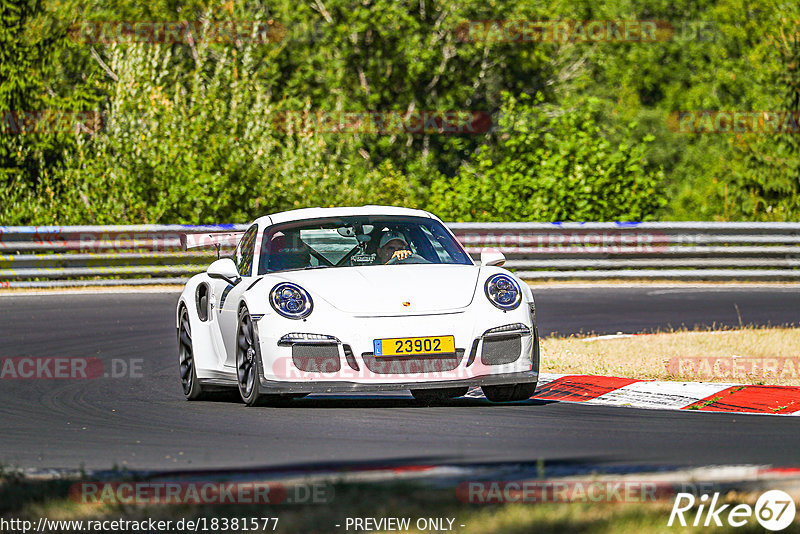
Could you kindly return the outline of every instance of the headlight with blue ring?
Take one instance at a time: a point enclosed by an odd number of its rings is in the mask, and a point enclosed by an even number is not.
[[[486,281],[485,288],[485,294],[492,304],[505,311],[513,310],[519,306],[521,301],[521,289],[515,280],[509,276],[504,274],[494,274]]]
[[[313,311],[313,302],[308,292],[298,285],[288,282],[282,282],[272,288],[269,299],[272,306],[279,314],[287,318],[294,319],[301,319],[306,317]]]

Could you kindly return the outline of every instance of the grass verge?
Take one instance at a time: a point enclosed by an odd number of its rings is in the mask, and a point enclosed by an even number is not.
[[[644,379],[739,383],[800,386],[800,328],[743,328],[732,330],[700,331],[677,331],[625,337],[599,338],[579,336],[545,338],[541,340],[542,372],[615,376]]]

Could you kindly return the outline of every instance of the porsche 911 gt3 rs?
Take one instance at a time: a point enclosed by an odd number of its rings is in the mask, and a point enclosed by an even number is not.
[[[539,345],[533,296],[529,286],[501,266],[505,258],[496,250],[484,249],[477,265],[441,220],[429,212],[395,207],[367,206],[344,208],[309,208],[262,216],[241,233],[187,234],[186,247],[237,243],[232,258],[219,259],[188,281],[178,301],[176,314],[181,382],[186,399],[194,400],[217,388],[236,388],[247,405],[301,397],[312,393],[410,390],[414,397],[430,403],[464,395],[470,386],[480,386],[489,401],[504,402],[528,399],[536,388],[539,366]]]

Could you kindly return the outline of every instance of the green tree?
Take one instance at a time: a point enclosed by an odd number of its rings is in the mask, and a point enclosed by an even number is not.
[[[71,47],[68,38],[69,12],[53,11],[47,3],[39,0],[0,0],[0,216],[6,224],[53,223],[57,213],[54,209],[62,196],[71,194],[68,188],[55,177],[66,156],[76,148],[76,132],[63,127],[50,130],[41,123],[32,122],[30,117],[74,117],[76,112],[96,109],[105,89],[97,77],[98,68],[87,52]],[[74,120],[70,125],[79,127]],[[64,7],[56,3],[55,9]]]
[[[469,221],[511,220],[528,221],[646,220],[652,218],[661,205],[658,188],[664,174],[649,166],[644,156],[647,144],[654,140],[649,137],[615,145],[605,138],[597,119],[602,102],[595,98],[574,102],[572,107],[561,108],[542,104],[541,97],[533,101],[525,97],[519,99],[509,96],[504,107],[504,119],[500,123],[502,132],[496,145],[484,147],[469,166],[465,166],[455,180],[443,178],[434,183],[430,207],[446,219]]]
[[[800,216],[800,35],[797,30],[800,19],[784,18],[769,41],[773,44],[774,61],[779,67],[772,75],[771,85],[777,89],[770,111],[785,115],[780,121],[782,132],[759,134],[748,134],[732,139],[735,158],[730,170],[732,177],[729,199],[724,199],[732,217],[755,220],[797,220]]]

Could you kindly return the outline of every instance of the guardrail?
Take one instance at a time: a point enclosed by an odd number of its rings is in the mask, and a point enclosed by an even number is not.
[[[800,223],[736,223],[683,222],[679,223],[452,223],[448,225],[476,260],[484,246],[497,248],[507,256],[506,266],[527,279],[650,279],[781,280],[800,279]],[[196,252],[183,250],[180,239],[183,234],[245,230],[247,225],[214,226],[144,225],[130,226],[0,227],[0,287],[26,287],[169,284],[182,283],[190,276],[202,271],[216,256],[214,249]]]
[[[455,223],[448,225],[471,254],[478,253],[482,247],[497,247],[508,259],[505,265],[527,279],[601,278],[652,279],[769,280],[800,279],[800,223],[655,222],[651,223]]]

